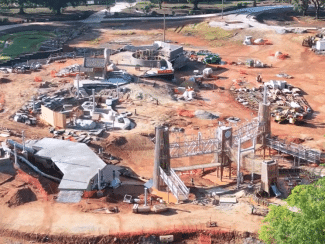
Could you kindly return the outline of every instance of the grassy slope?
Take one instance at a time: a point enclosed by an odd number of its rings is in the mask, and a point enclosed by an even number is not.
[[[182,30],[181,33],[185,34],[189,33],[192,35],[204,38],[204,39],[209,41],[218,40],[224,40],[231,37],[233,35],[233,31],[227,31],[220,28],[210,27],[207,22],[203,22],[198,24],[185,26]]]
[[[3,43],[0,43],[1,52],[2,56],[8,56],[12,58],[14,58],[18,56],[23,53],[28,53],[37,51],[41,45],[42,42],[50,38],[55,36],[54,34],[50,32],[40,31],[30,31],[26,32],[21,32],[13,34],[9,34],[2,37],[0,39]],[[14,42],[8,47],[9,48],[3,49],[5,41],[9,40],[8,41]]]

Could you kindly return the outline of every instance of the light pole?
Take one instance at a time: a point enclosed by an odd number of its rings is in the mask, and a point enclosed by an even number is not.
[[[165,26],[166,28],[165,23],[165,12],[164,15],[164,24],[163,29],[164,27],[163,34],[163,42],[165,42]]]

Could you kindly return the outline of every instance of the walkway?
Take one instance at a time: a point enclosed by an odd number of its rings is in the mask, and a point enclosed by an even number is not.
[[[92,15],[86,19],[85,20],[81,20],[80,22],[92,24],[90,23],[100,23],[104,20],[105,20],[104,18],[106,15],[107,10],[105,9],[102,10]],[[117,2],[114,7],[111,7],[110,11],[110,15],[112,15],[116,12],[120,12],[125,9],[131,6],[133,7],[137,3],[132,3],[130,4],[126,2]],[[107,14],[109,14],[108,12]]]

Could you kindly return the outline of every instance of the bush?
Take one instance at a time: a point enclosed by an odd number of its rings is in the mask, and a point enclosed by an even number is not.
[[[152,11],[151,14],[153,16],[157,16],[157,12],[156,11]]]
[[[242,8],[243,6],[241,2],[239,3],[237,3],[237,8]]]
[[[249,3],[248,2],[244,2],[243,5],[243,7],[247,7],[247,6]]]
[[[187,5],[183,5],[178,8],[183,9],[189,8]]]
[[[194,11],[192,10],[190,10],[189,13],[189,15],[194,15]]]
[[[8,19],[9,18],[3,18],[1,19],[0,17],[0,21],[1,23],[5,23],[9,22]]]
[[[172,11],[172,16],[175,16],[175,11]]]
[[[116,17],[120,16],[119,15],[119,13],[118,12],[114,12],[113,16]]]

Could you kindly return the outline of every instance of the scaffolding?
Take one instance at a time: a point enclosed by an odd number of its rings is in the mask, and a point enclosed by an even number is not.
[[[220,150],[220,140],[217,139],[219,138],[210,138],[204,139],[202,138],[202,134],[199,132],[197,136],[191,140],[186,140],[182,142],[181,142],[178,137],[178,142],[170,143],[170,157],[173,158],[177,158],[193,156],[201,155],[206,154],[218,153]]]

